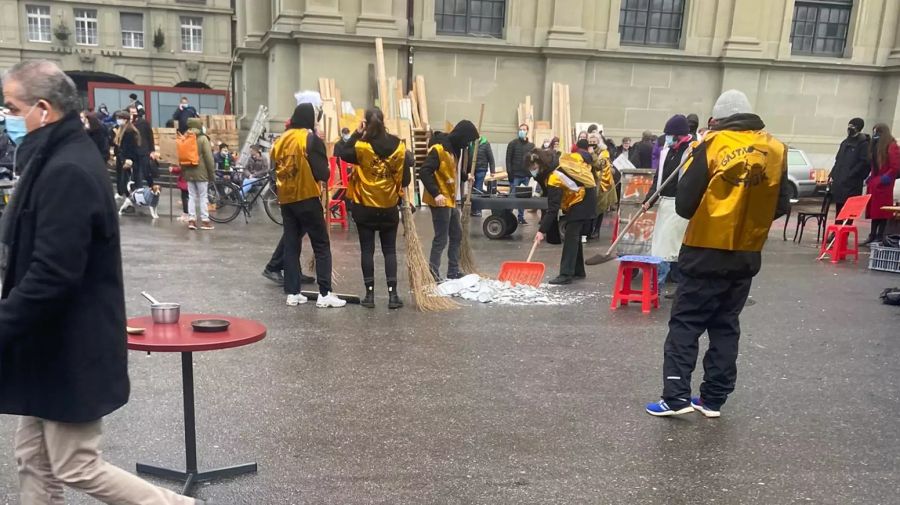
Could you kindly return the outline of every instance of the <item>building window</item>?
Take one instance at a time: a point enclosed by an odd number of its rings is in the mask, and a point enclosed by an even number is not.
[[[503,30],[505,15],[506,0],[435,0],[435,19],[437,23],[437,32],[443,34],[487,36],[501,38]]]
[[[26,5],[27,23],[27,32],[28,40],[32,42],[51,42],[51,23],[50,10],[49,6],[44,6]]]
[[[122,48],[140,49],[144,49],[144,38],[143,15],[138,13],[120,13],[120,20],[122,35]]]
[[[83,45],[89,45],[94,46],[98,45],[98,32],[97,11],[86,9],[74,9],[75,21],[75,36],[76,44]]]
[[[791,36],[792,50],[793,54],[843,57],[845,48],[853,0],[798,0],[795,4]]]
[[[182,51],[186,52],[199,53],[203,52],[202,39],[202,17],[181,17],[181,31]]]
[[[620,24],[619,28],[622,44],[670,47],[679,47],[681,35],[685,0],[623,0],[620,15]]]

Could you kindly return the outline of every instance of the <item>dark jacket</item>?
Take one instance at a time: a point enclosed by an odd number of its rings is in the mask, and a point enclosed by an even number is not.
[[[104,162],[108,160],[110,156],[109,149],[109,134],[106,128],[102,126],[88,131],[89,136],[97,148]]]
[[[754,277],[761,269],[761,252],[731,251],[682,245],[679,257],[679,270],[688,277],[703,278],[745,279]],[[707,144],[703,142],[694,148],[692,165],[679,180],[676,198],[676,213],[689,221],[698,208],[709,185],[709,169],[701,165],[707,161]],[[763,130],[765,125],[759,117],[753,114],[737,114],[720,122],[716,129],[738,131]],[[790,209],[790,200],[791,192],[786,170],[783,170],[779,196],[774,217],[776,219],[786,214]]]
[[[149,156],[149,154],[155,150],[155,139],[152,127],[148,121],[143,118],[139,118],[132,123],[139,133],[141,141],[138,151],[142,156]]]
[[[0,413],[31,416],[62,422],[77,423],[97,420],[124,405],[130,396],[127,372],[126,323],[117,211],[104,163],[75,113],[62,120],[30,133],[21,146],[16,164],[24,170],[0,237],[9,246],[0,302]]]
[[[536,179],[541,188],[542,192],[547,198],[547,209],[542,215],[538,231],[548,235],[557,225],[559,212],[561,208],[563,193],[561,188],[548,186],[547,181],[551,172],[559,166],[559,157],[555,155],[552,170],[541,173]],[[567,222],[593,220],[596,216],[596,211],[598,195],[596,190],[586,189],[584,199],[580,202],[570,207],[565,214]],[[586,163],[593,164],[591,155],[583,151],[578,151]]]
[[[492,149],[490,143],[485,141],[484,143],[479,142],[478,147],[478,153],[475,168],[477,172],[487,172],[494,173],[496,165]]]
[[[0,134],[0,167],[9,169],[11,172],[13,168],[13,163],[15,156],[15,151],[16,147],[11,140],[5,131]]]
[[[525,162],[525,158],[536,146],[527,140],[522,140],[517,138],[509,142],[506,153],[506,169],[510,177],[531,177]]]
[[[118,161],[131,160],[137,167],[141,153],[141,144],[140,133],[133,126],[129,127],[127,124],[120,127],[126,129],[119,140],[115,151]]]
[[[861,133],[855,137],[843,139],[835,159],[835,164],[829,176],[832,180],[831,189],[835,202],[843,205],[849,197],[861,195],[865,180],[869,175],[870,171],[869,150],[870,139],[868,135]]]
[[[177,123],[177,131],[180,133],[184,133],[188,130],[188,126],[187,122],[189,118],[199,117],[199,115],[193,106],[188,106],[183,109],[179,106],[174,112],[172,117]]]
[[[647,139],[632,145],[629,155],[629,160],[637,169],[648,169],[652,167],[652,158],[654,146],[653,142],[651,140]]]
[[[436,144],[441,144],[446,152],[452,153],[458,161],[470,142],[475,141],[479,135],[475,126],[469,120],[461,120],[450,133],[435,132],[429,142],[429,148]],[[433,197],[437,197],[440,193],[435,174],[440,167],[440,159],[436,151],[430,150],[419,171],[419,177],[425,189]],[[462,167],[465,175],[471,171],[471,159],[468,164]]]

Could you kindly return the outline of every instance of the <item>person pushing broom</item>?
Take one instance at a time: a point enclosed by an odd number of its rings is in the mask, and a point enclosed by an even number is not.
[[[739,316],[748,298],[752,279],[760,270],[762,249],[773,221],[789,211],[789,186],[787,176],[787,147],[767,132],[763,121],[753,113],[747,97],[740,91],[728,90],[719,97],[713,109],[710,132],[696,148],[679,182],[675,202],[676,213],[689,221],[679,256],[682,279],[678,285],[664,348],[662,400],[647,404],[646,411],[652,416],[673,416],[699,411],[706,417],[719,417],[721,407],[735,387],[740,330]],[[699,337],[708,332],[710,343],[703,362],[705,375],[698,397],[691,397],[691,376],[696,364]]]

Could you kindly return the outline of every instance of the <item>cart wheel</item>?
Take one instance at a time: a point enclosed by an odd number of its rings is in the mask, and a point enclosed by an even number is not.
[[[501,216],[495,215],[491,215],[484,220],[483,225],[483,232],[488,238],[493,240],[501,238],[507,235],[507,230],[508,228],[506,220]]]
[[[513,234],[517,230],[518,224],[518,219],[511,211],[507,211],[502,214],[502,216],[505,220],[507,227],[505,236],[509,236]]]

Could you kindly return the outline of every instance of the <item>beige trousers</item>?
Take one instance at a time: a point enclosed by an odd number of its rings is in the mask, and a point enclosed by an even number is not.
[[[104,461],[100,452],[101,434],[101,421],[75,424],[60,423],[32,417],[20,417],[15,442],[15,453],[19,477],[21,505],[64,505],[63,484],[79,490],[104,503],[120,505],[194,505],[195,500],[155,486]]]

